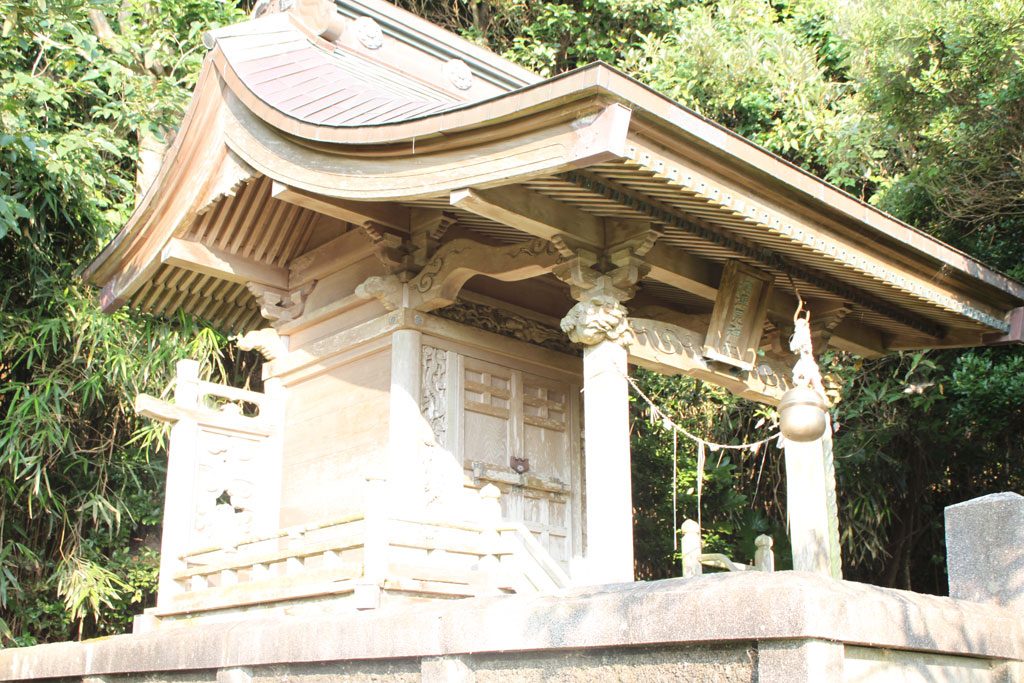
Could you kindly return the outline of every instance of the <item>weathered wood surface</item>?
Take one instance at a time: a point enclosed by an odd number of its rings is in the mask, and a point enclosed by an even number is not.
[[[650,319],[630,318],[633,338],[629,346],[630,361],[643,367],[666,374],[684,374],[722,386],[739,396],[773,405],[777,404],[791,384],[789,369],[783,362],[769,357],[759,357],[752,372],[718,366],[704,356],[703,348],[704,334],[681,326]]]

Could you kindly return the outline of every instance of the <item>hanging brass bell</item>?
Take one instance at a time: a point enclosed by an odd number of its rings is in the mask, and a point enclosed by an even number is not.
[[[824,435],[826,427],[826,403],[818,393],[808,387],[794,387],[783,394],[778,406],[780,417],[780,429],[785,439],[795,442],[808,442],[817,440]]]

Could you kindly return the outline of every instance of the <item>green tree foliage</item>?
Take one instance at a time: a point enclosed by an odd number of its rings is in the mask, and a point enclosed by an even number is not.
[[[223,372],[224,337],[187,320],[159,321],[122,311],[103,316],[76,273],[124,223],[133,207],[137,141],[147,131],[160,131],[180,117],[201,62],[200,33],[214,23],[236,21],[239,12],[214,0],[94,3],[79,0],[19,2],[0,0],[0,311],[0,631],[5,641],[26,643],[122,630],[154,588],[164,465],[154,456],[164,434],[136,419],[130,403],[137,392],[160,393],[170,380],[175,359],[188,356],[204,359],[208,372]]]

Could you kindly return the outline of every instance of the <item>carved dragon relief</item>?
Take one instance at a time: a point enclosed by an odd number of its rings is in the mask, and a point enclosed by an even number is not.
[[[588,345],[596,344],[607,339],[612,342],[627,343],[629,338],[629,324],[626,310],[616,298],[605,294],[595,293],[578,302],[561,321],[561,328],[573,342]]]
[[[244,351],[255,350],[261,354],[265,360],[272,361],[287,353],[287,346],[274,328],[264,328],[250,331],[238,338],[237,344],[239,349]]]
[[[434,315],[479,329],[512,338],[563,353],[578,355],[580,351],[579,347],[570,342],[560,330],[511,312],[482,304],[466,302],[459,303],[434,311]]]
[[[447,401],[448,369],[447,354],[445,350],[425,345],[422,350],[421,411],[432,429],[437,444],[443,447],[447,447]]]
[[[637,237],[623,242],[603,255],[584,249],[578,249],[573,257],[565,260],[553,271],[557,277],[570,285],[570,293],[578,302],[561,321],[561,327],[573,342],[589,345],[610,341],[624,346],[629,343],[630,336],[628,312],[621,302],[633,298],[638,281],[649,271],[649,266],[639,258],[649,251],[660,235],[653,230],[644,230]]]
[[[631,340],[628,347],[631,360],[664,372],[681,373],[719,385],[740,396],[776,405],[784,392],[792,387],[792,379],[788,368],[783,360],[767,356],[759,357],[750,372],[737,369],[733,372],[727,372],[712,366],[704,356],[704,334],[678,325],[650,319],[630,318]]]

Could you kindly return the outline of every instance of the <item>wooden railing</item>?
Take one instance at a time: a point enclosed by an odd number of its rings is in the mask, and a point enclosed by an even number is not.
[[[553,591],[568,585],[568,578],[525,527],[501,520],[499,489],[490,483],[480,490],[480,516],[470,521],[394,516],[385,481],[377,476],[367,477],[366,508],[360,515],[279,530],[282,436],[284,411],[282,389],[273,379],[266,382],[266,394],[200,381],[196,362],[179,362],[173,403],[140,394],[135,407],[140,415],[172,423],[157,615],[174,615],[353,593],[357,608],[377,607],[382,592],[452,597],[508,592]]]
[[[315,597],[357,594],[355,607],[375,607],[377,603],[358,596],[361,587],[394,594],[454,598],[511,592],[528,593],[556,591],[569,585],[569,578],[523,525],[501,521],[496,487],[485,488],[481,495],[484,513],[480,522],[472,523],[440,518],[392,517],[374,521],[372,505],[368,517],[356,516],[288,529],[264,536],[244,539],[232,547],[202,547],[179,557],[184,568],[173,575],[181,590],[159,613],[166,615],[240,607]]]
[[[175,573],[174,578],[181,590],[163,612],[172,613],[210,610],[350,592],[353,588],[352,581],[362,576],[363,519],[360,514],[332,521],[290,528],[262,537],[248,538],[229,548],[201,548],[183,555],[180,559],[185,568]]]
[[[774,572],[774,562],[773,539],[766,535],[759,535],[755,540],[755,555],[753,565],[741,564],[720,553],[702,553],[700,527],[696,521],[688,519],[681,525],[682,539],[682,570],[684,578],[701,574],[703,565],[732,572],[741,571],[751,571]]]

